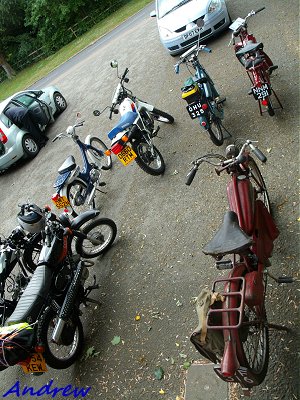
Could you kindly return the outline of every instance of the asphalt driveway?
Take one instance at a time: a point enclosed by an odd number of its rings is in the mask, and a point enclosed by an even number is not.
[[[107,114],[94,118],[92,111],[108,105],[117,82],[116,71],[110,68],[110,61],[117,58],[121,70],[129,67],[129,86],[135,94],[174,116],[175,125],[163,125],[155,142],[165,159],[167,167],[164,176],[154,177],[146,174],[135,164],[125,168],[115,160],[112,170],[103,172],[107,194],[98,194],[97,203],[102,215],[114,219],[118,227],[118,235],[114,247],[102,258],[97,259],[93,273],[97,274],[101,287],[96,296],[101,302],[101,306],[84,309],[84,324],[87,349],[94,346],[97,356],[84,359],[66,371],[51,371],[43,376],[24,376],[17,366],[1,373],[0,391],[2,395],[17,382],[37,389],[53,378],[53,386],[63,387],[69,384],[92,388],[86,398],[92,399],[119,400],[173,400],[184,393],[186,370],[182,367],[186,361],[200,360],[200,356],[189,342],[189,336],[198,322],[191,300],[204,287],[210,287],[212,280],[222,274],[214,269],[214,261],[200,251],[217,228],[227,207],[225,187],[227,176],[219,177],[207,165],[202,168],[191,187],[184,185],[190,162],[198,156],[211,152],[222,153],[227,143],[217,149],[186,112],[180,89],[188,73],[183,70],[176,76],[172,66],[177,60],[167,55],[159,41],[155,20],[149,17],[141,20],[83,57],[75,65],[55,76],[50,83],[58,86],[68,101],[68,108],[48,131],[49,139],[75,122],[76,112],[80,111],[86,123],[79,132],[83,138],[88,134],[96,135],[108,143],[106,134],[117,120],[110,121]],[[202,55],[202,61],[222,94],[227,96],[224,125],[234,136],[259,140],[259,146],[268,156],[268,163],[260,168],[268,186],[275,220],[281,232],[272,257],[272,272],[276,275],[284,274],[299,277],[299,190],[298,183],[299,147],[298,26],[298,1],[265,0],[266,10],[251,20],[250,25],[257,37],[263,41],[265,49],[279,68],[273,75],[273,85],[284,106],[274,117],[260,116],[257,104],[248,96],[249,80],[228,46],[229,32],[208,43],[213,53]],[[263,384],[252,393],[255,400],[297,399],[299,339],[296,335],[299,322],[299,285],[285,287],[270,282],[268,286],[268,313],[270,322],[283,323],[293,329],[290,334],[271,332],[269,373]],[[8,234],[16,224],[17,204],[28,199],[42,205],[50,202],[57,169],[68,155],[73,154],[79,163],[80,156],[72,140],[49,142],[35,159],[12,168],[0,177],[2,196],[0,204],[1,233]],[[228,0],[228,8],[233,19],[261,6],[261,1]],[[153,374],[157,367],[163,367],[165,377],[158,381]],[[115,336],[120,336],[121,342],[115,346],[111,342]],[[45,394],[41,399],[51,398]]]

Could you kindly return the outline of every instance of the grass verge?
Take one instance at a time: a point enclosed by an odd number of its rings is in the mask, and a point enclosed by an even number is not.
[[[105,19],[95,25],[92,29],[62,48],[56,53],[28,67],[20,72],[11,80],[6,80],[0,84],[0,101],[19,91],[23,90],[45,76],[57,67],[62,64],[74,55],[113,29],[121,23],[153,1],[154,0],[132,0]]]

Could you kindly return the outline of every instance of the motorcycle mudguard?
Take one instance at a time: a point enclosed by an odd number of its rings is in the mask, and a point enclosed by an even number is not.
[[[74,218],[71,223],[71,228],[75,229],[79,229],[83,224],[96,217],[100,214],[100,211],[98,210],[90,210],[86,211]]]

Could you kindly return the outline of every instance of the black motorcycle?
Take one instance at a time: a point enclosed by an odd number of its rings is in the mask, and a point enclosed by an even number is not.
[[[7,350],[4,358],[0,351],[0,365],[2,369],[31,357],[45,360],[46,364],[55,369],[62,369],[70,367],[78,357],[83,347],[83,330],[80,318],[81,313],[80,306],[89,302],[98,303],[94,300],[89,298],[91,291],[98,288],[95,276],[91,285],[85,287],[89,273],[89,269],[94,263],[80,257],[91,258],[104,253],[112,244],[116,236],[117,228],[114,222],[107,218],[97,218],[100,212],[96,210],[86,211],[71,221],[66,213],[58,217],[48,209],[43,210],[45,218],[45,227],[43,231],[43,244],[37,268],[11,316],[7,320],[7,325],[14,327],[21,323],[27,323],[28,327],[23,329],[25,334],[31,334],[31,339],[22,347],[23,351],[17,355],[13,348]],[[22,333],[22,327],[14,331],[14,344]]]

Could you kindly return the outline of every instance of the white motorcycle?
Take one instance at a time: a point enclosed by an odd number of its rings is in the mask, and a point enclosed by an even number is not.
[[[124,83],[128,83],[129,79],[126,76],[129,71],[127,67],[121,77],[117,74],[120,81],[117,86],[113,95],[111,106],[107,107],[101,112],[97,109],[92,113],[98,117],[105,109],[110,108],[110,120],[113,114],[120,113],[121,117],[119,121],[107,135],[111,141],[111,149],[106,154],[108,155],[112,153],[116,154],[119,159],[125,167],[134,160],[142,170],[152,175],[161,175],[165,170],[165,163],[161,154],[154,145],[152,140],[158,133],[160,126],[155,126],[155,121],[172,124],[175,119],[170,115],[156,108],[152,105],[139,99],[128,89],[124,87]],[[111,67],[115,68],[119,67],[117,61],[111,61]]]

